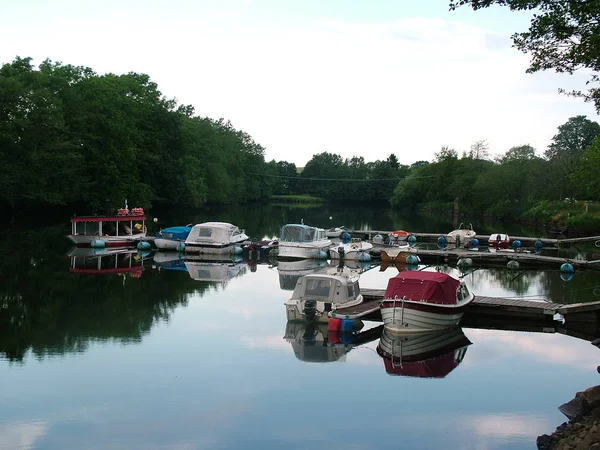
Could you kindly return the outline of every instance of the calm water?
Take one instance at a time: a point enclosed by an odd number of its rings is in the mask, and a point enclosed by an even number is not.
[[[342,337],[337,345],[323,347],[327,329],[286,324],[284,301],[290,296],[294,278],[311,267],[286,265],[266,260],[251,266],[244,258],[227,266],[206,266],[180,270],[160,269],[152,254],[110,255],[84,263],[67,257],[68,220],[34,229],[4,231],[8,239],[2,241],[0,331],[0,449],[248,449],[368,449],[391,448],[424,449],[534,449],[537,435],[551,432],[566,419],[556,408],[573,397],[576,392],[599,383],[600,351],[586,340],[555,333],[461,328],[470,343],[455,353],[434,353],[435,361],[393,367],[377,353],[381,324],[366,322],[361,338]],[[233,221],[255,238],[276,236],[281,224],[300,221],[320,226],[343,225],[360,228],[448,232],[453,222],[431,218],[406,218],[386,210],[268,207],[208,211],[189,217],[183,212],[159,216],[159,224],[170,226],[209,219]],[[475,294],[548,299],[564,303],[600,300],[600,272],[581,271],[565,281],[556,267],[545,271],[474,270],[465,275],[449,267],[429,267],[464,277]],[[362,287],[382,288],[397,269],[375,267],[360,274]],[[472,223],[476,231],[536,235],[541,231],[515,228],[496,230],[489,225]],[[132,267],[126,275],[78,273],[78,269],[116,267]],[[594,249],[576,249],[576,253],[592,256]],[[425,372],[438,378],[415,377]]]

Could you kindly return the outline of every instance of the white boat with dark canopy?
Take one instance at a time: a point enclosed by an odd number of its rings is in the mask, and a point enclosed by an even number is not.
[[[300,224],[287,224],[282,227],[278,247],[278,259],[308,259],[312,258],[319,259],[327,259],[327,251],[333,242],[327,237],[325,229],[309,226],[302,223]]]
[[[129,210],[126,201],[125,208],[118,209],[116,215],[78,216],[71,217],[71,233],[67,236],[77,247],[92,247],[96,248],[113,247],[133,247],[141,240],[146,237],[146,230],[145,221],[146,217],[142,208],[133,208]]]
[[[358,277],[344,273],[313,273],[299,278],[291,298],[285,302],[287,320],[315,320],[329,322],[329,312],[341,312],[346,308],[350,308],[360,304],[364,300],[360,290]]]
[[[464,282],[457,280],[445,273],[425,271],[402,271],[390,279],[383,299],[380,305],[380,309],[385,328],[392,332],[403,333],[428,332],[458,325],[465,310],[474,298]]]
[[[224,222],[207,222],[194,225],[185,241],[185,253],[197,254],[216,255],[238,254],[242,252],[241,245],[247,242],[249,238],[245,233],[245,231],[230,223]]]

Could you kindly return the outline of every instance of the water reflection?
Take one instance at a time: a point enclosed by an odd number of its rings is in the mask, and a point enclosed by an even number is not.
[[[383,324],[363,331],[359,329],[352,331],[328,330],[328,324],[314,320],[306,321],[287,321],[284,339],[291,344],[295,355],[298,359],[307,362],[322,362],[345,361],[347,355],[352,349],[371,341],[378,339],[383,329]]]
[[[360,261],[349,261],[337,262],[324,260],[308,259],[295,261],[277,261],[273,263],[276,267],[279,275],[279,285],[282,290],[289,290],[293,291],[299,278],[305,275],[317,272],[322,273],[335,273],[344,272],[359,275],[373,268],[378,267],[377,263]]]
[[[144,267],[144,260],[149,257],[149,253],[142,253],[135,249],[99,249],[74,247],[69,251],[67,255],[70,259],[70,263],[69,272],[77,274],[90,274],[94,275],[105,274],[111,274],[128,275],[132,277],[140,277]]]
[[[467,348],[472,343],[464,334],[461,327],[455,327],[444,330],[427,333],[418,333],[407,335],[392,333],[384,328],[376,350],[384,362],[387,374],[424,378],[444,378],[463,361]]]

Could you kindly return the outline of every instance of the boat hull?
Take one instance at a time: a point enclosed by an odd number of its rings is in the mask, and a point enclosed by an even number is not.
[[[302,242],[280,242],[278,248],[278,258],[283,259],[321,259],[321,252],[327,252],[328,248],[331,244],[331,241],[327,240],[328,241]]]
[[[373,248],[373,244],[362,242],[360,243],[351,244],[335,245],[329,248],[329,254],[331,259],[338,260],[350,260],[357,261],[363,258],[367,258],[369,251]],[[361,258],[360,254],[367,254]]]
[[[422,302],[416,302],[399,299],[393,300],[384,300],[380,305],[381,315],[386,329],[392,332],[399,333],[418,333],[439,330],[458,325],[468,305],[472,300],[472,296],[467,302],[454,306],[445,306]]]
[[[165,250],[176,251],[178,250],[180,245],[185,243],[181,240],[164,239],[162,238],[157,238],[155,239],[154,240],[154,245],[160,250]]]
[[[247,240],[244,238],[239,241],[227,243],[228,244],[205,244],[189,242],[185,242],[185,253],[204,255],[228,255],[234,253],[241,252],[241,245]]]
[[[138,243],[140,239],[145,237],[146,233],[140,233],[133,236],[129,235],[119,236],[109,236],[87,235],[83,235],[79,234],[75,235],[68,235],[68,237],[77,247],[93,247],[95,242],[102,241],[105,247],[133,247]]]

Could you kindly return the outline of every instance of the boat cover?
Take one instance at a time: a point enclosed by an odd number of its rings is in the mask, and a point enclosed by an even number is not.
[[[386,372],[391,375],[396,375],[423,378],[443,378],[458,366],[459,362],[455,358],[455,352],[452,351],[445,354],[422,361],[402,362],[393,363],[390,359],[384,359],[384,364]]]
[[[189,234],[192,228],[187,226],[176,226],[172,227],[163,228],[160,232],[160,236],[164,239],[181,240],[185,240]]]
[[[399,274],[389,280],[384,299],[402,298],[415,301],[420,301],[437,304],[457,304],[457,290],[460,286],[460,282],[446,274],[438,272],[416,271],[401,271]]]

